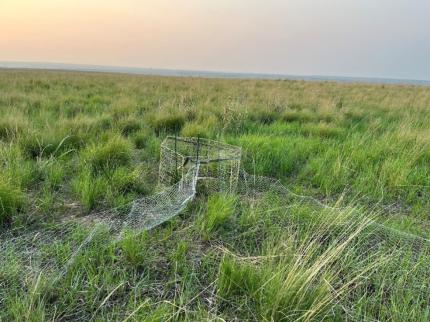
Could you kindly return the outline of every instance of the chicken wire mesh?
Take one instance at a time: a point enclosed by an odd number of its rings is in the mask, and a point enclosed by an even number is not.
[[[182,211],[195,196],[199,165],[197,163],[192,165],[179,181],[156,194],[151,196],[139,198],[128,204],[96,213],[80,218],[75,218],[47,227],[39,227],[23,233],[18,230],[9,231],[0,237],[0,267],[8,265],[16,266],[25,272],[56,271],[60,276],[64,275],[78,253],[92,242],[94,236],[101,231],[108,231],[111,236],[120,240],[125,232],[136,233],[150,229],[168,220]],[[64,241],[70,242],[64,256],[60,262],[56,262],[53,258],[47,255],[51,251],[56,252],[56,246],[60,247]],[[79,231],[81,231],[84,238],[80,238]],[[0,269],[0,286],[2,275]]]
[[[139,198],[128,204],[118,207],[95,213],[79,218],[71,218],[63,222],[53,225],[35,227],[32,231],[25,231],[15,230],[9,231],[0,236],[0,267],[15,266],[28,273],[36,273],[42,270],[55,272],[57,278],[63,276],[76,258],[77,254],[90,244],[99,231],[106,231],[117,239],[121,239],[125,232],[136,233],[151,229],[170,219],[182,211],[194,197],[196,193],[197,182],[207,182],[211,189],[218,191],[232,192],[237,188],[240,163],[241,149],[230,145],[206,139],[194,138],[167,137],[162,143],[160,153],[159,177],[160,191],[153,195]],[[46,256],[52,251],[61,246],[63,241],[69,241],[68,249],[60,261],[55,261],[52,256]],[[83,238],[79,238],[75,232],[82,229]]]
[[[159,173],[159,180],[161,185],[169,185],[180,179],[188,170],[190,166],[198,163],[200,166],[198,176],[199,183],[205,183],[210,189],[215,191],[232,192],[236,191],[240,167],[241,157],[241,148],[227,144],[212,140],[199,138],[187,138],[168,136],[161,145],[161,149]]]
[[[197,186],[206,188],[209,193],[213,191],[229,193],[235,193],[248,200],[258,199],[267,194],[273,194],[281,201],[284,210],[306,204],[314,209],[314,215],[320,215],[322,209],[336,210],[311,197],[295,194],[277,179],[249,174],[240,168],[241,156],[241,148],[208,139],[175,137],[169,136],[162,142],[160,152],[159,176],[160,192],[154,195],[139,198],[124,206],[92,214],[82,218],[75,218],[47,227],[35,227],[33,231],[12,230],[0,236],[0,301],[7,287],[7,274],[2,274],[1,267],[15,267],[21,271],[24,280],[28,274],[37,274],[41,272],[52,272],[54,281],[65,275],[74,262],[78,254],[94,241],[96,236],[103,231],[120,240],[127,231],[134,233],[152,229],[180,213],[194,198],[197,192]],[[411,243],[416,249],[429,246],[429,240],[390,229],[380,224],[375,223],[379,238],[394,245],[406,242]],[[67,241],[67,249],[63,250],[65,241]]]

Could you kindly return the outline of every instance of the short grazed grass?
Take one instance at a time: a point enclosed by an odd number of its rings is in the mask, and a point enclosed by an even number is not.
[[[173,320],[342,321],[346,320],[429,321],[430,245],[418,240],[412,241],[372,225],[368,217],[404,232],[430,237],[430,130],[430,89],[424,86],[345,84],[324,82],[203,79],[40,71],[0,70],[0,234],[48,229],[70,216],[82,217],[92,212],[122,205],[139,196],[148,195],[156,190],[160,143],[167,134],[212,138],[241,146],[243,150],[243,166],[248,173],[274,177],[299,194],[312,196],[325,203],[346,206],[340,209],[325,209],[297,198],[284,198],[270,192],[251,198],[233,194],[208,194],[200,189],[196,200],[180,215],[150,232],[124,235],[122,240],[115,240],[103,229],[96,231],[91,243],[79,252],[62,277],[47,269],[31,274],[23,254],[1,253],[10,265],[0,265],[0,321],[95,320],[162,321]],[[63,268],[74,247],[85,240],[89,229],[79,224],[62,238],[44,246],[42,263],[51,262]]]

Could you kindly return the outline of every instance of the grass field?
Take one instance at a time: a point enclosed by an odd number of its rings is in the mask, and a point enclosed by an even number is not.
[[[17,260],[0,268],[0,320],[63,320],[118,320],[141,321],[191,320],[334,321],[428,321],[430,317],[430,243],[406,241],[374,228],[368,218],[394,229],[430,239],[430,88],[417,86],[350,84],[323,82],[173,78],[64,72],[0,70],[0,233],[12,230],[29,231],[48,226],[72,216],[81,217],[96,211],[122,205],[142,195],[151,195],[156,188],[160,143],[167,134],[211,138],[243,147],[243,167],[250,173],[278,178],[293,192],[314,197],[324,203],[344,206],[341,210],[319,209],[291,201],[288,210],[284,208],[286,200],[268,194],[258,200],[244,200],[233,195],[200,193],[190,207],[178,217],[150,231],[115,241],[106,232],[100,231],[91,247],[82,252],[66,275],[54,283],[49,272],[23,274],[25,264]],[[46,256],[61,262],[72,240],[65,240],[62,244],[46,249]],[[85,237],[85,227],[78,227],[71,238],[79,241]]]

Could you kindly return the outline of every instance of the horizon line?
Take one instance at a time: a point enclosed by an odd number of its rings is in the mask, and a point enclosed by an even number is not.
[[[176,69],[152,67],[142,67],[109,65],[102,65],[86,64],[49,62],[27,61],[0,61],[0,69],[28,69],[47,70],[70,71],[110,73],[116,73],[153,76],[180,77],[214,78],[237,79],[256,79],[279,80],[327,81],[347,83],[352,83],[356,82],[361,83],[384,84],[395,84],[426,85],[430,85],[430,80],[420,79],[396,78],[389,78],[369,76],[353,76],[331,75],[306,75],[279,73],[241,72],[206,70],[180,69]]]

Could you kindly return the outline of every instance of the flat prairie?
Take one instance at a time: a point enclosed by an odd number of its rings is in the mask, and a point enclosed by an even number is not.
[[[0,321],[91,320],[165,321],[169,320],[344,321],[429,321],[430,314],[430,225],[430,86],[396,85],[276,80],[215,79],[147,76],[120,74],[0,69],[0,234],[5,236],[15,231],[35,234],[69,218],[89,216],[95,212],[120,206],[157,191],[158,166],[161,142],[168,135],[213,139],[242,147],[242,168],[249,173],[279,179],[290,191],[336,208],[310,207],[300,202],[288,201],[268,193],[256,199],[247,199],[235,194],[199,192],[193,202],[178,216],[154,229],[115,240],[107,232],[99,232],[93,243],[78,254],[70,268],[60,279],[54,279],[51,269],[30,270],[4,239],[0,239]],[[42,257],[63,266],[73,244],[85,239],[85,227],[77,226],[68,237],[42,250]]]

